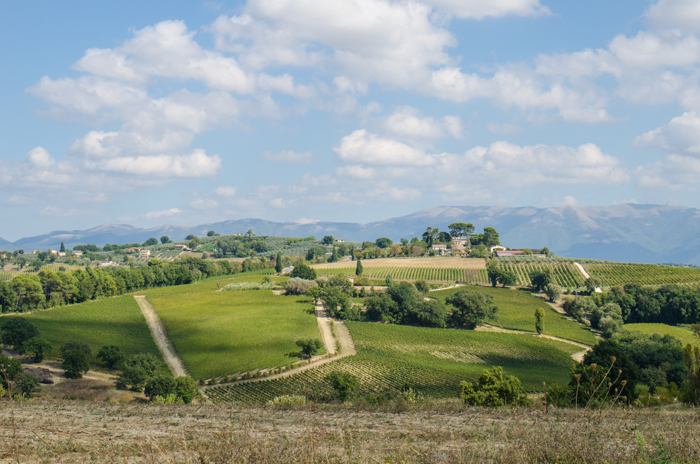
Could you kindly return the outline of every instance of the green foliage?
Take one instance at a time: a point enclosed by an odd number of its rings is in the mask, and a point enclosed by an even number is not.
[[[385,279],[385,283],[387,287],[391,287],[393,284],[393,279],[391,275],[387,275],[387,276]]]
[[[355,270],[355,275],[358,276],[362,276],[363,272],[363,267],[362,263],[360,259],[358,259],[357,262]]]
[[[351,302],[348,296],[344,291],[337,287],[325,287],[320,290],[319,297],[323,302],[323,307],[326,312],[331,316],[329,317],[346,319],[350,312],[351,306]]]
[[[630,284],[647,285],[655,285],[687,283],[700,281],[700,269],[694,268],[658,265],[652,264],[620,263],[583,263],[582,265],[589,275],[600,283],[600,286],[610,287]]]
[[[90,368],[90,360],[92,355],[92,351],[86,343],[77,341],[72,341],[62,345],[60,349],[63,360],[62,367],[65,371],[65,377],[75,379],[82,378],[82,374],[88,372]]]
[[[19,360],[6,356],[0,355],[0,384],[5,390],[9,389],[8,385],[8,381],[14,381],[15,377],[19,374],[23,372],[22,366]]]
[[[122,373],[119,379],[119,383],[122,387],[129,386],[133,389],[139,391],[143,388],[146,382],[149,378],[153,377],[158,373],[162,366],[161,361],[153,355],[149,353],[140,353],[124,360]]]
[[[326,252],[326,249],[322,247],[312,247],[307,250],[306,257],[307,260],[310,261],[314,260],[315,258],[324,256]]]
[[[327,235],[323,237],[321,241],[324,245],[331,245],[335,243],[335,238],[331,235]]]
[[[461,393],[460,395],[465,404],[472,406],[481,406],[496,407],[510,405],[518,405],[523,406],[531,403],[524,391],[521,382],[517,377],[510,375],[506,375],[502,367],[498,366],[484,370],[476,384],[468,381],[464,381],[460,383]]]
[[[196,381],[192,377],[188,376],[180,376],[175,379],[175,393],[177,397],[181,399],[184,404],[190,404],[196,396],[198,390],[198,386]]]
[[[430,286],[425,280],[419,279],[421,280],[417,280],[413,283],[415,287],[419,292],[423,294],[427,294],[430,290]]]
[[[302,264],[296,265],[290,274],[290,277],[297,277],[306,280],[312,280],[316,279],[317,275],[316,271],[305,264],[301,263]]]
[[[143,243],[143,246],[154,246],[158,244],[158,240],[156,238],[152,237],[147,240],[147,241]]]
[[[393,244],[393,240],[390,239],[385,237],[381,237],[381,238],[376,239],[375,244],[378,248],[385,249],[389,247]]]
[[[276,273],[280,274],[281,273],[283,269],[282,258],[281,253],[277,253],[275,261],[275,269]]]
[[[688,372],[687,379],[682,392],[682,400],[688,404],[700,405],[700,348],[689,344],[684,347],[684,358]]]
[[[175,393],[177,383],[170,373],[161,372],[150,378],[145,382],[144,393],[151,401],[157,396],[165,398],[169,395]]]
[[[639,375],[639,367],[629,359],[624,350],[615,340],[601,340],[585,356],[582,364],[577,365],[572,371],[569,386],[574,395],[574,399],[579,405],[595,407],[609,405],[611,401],[633,402],[636,398],[636,386]]]
[[[97,359],[101,360],[104,366],[109,369],[115,369],[124,359],[124,355],[121,351],[119,347],[113,345],[111,346],[102,346],[99,351],[97,355]]]
[[[34,374],[26,373],[21,373],[16,376],[14,383],[15,383],[15,389],[26,398],[30,398],[33,393],[37,393],[42,391],[42,388],[39,386],[42,378]]]
[[[22,355],[26,350],[24,345],[31,339],[39,336],[40,333],[37,327],[24,318],[17,317],[15,318],[6,318],[2,324],[2,341],[4,345],[11,346]]]
[[[285,284],[284,288],[286,294],[291,295],[302,295],[307,293],[310,288],[318,286],[316,282],[312,280],[306,280],[299,278],[294,277],[289,279]]]
[[[299,354],[304,358],[310,358],[318,353],[323,347],[323,342],[319,339],[308,338],[310,339],[304,339],[298,340],[294,343],[300,348],[300,353],[294,353]]]
[[[348,399],[351,393],[356,389],[359,384],[358,378],[354,375],[347,372],[339,371],[332,371],[326,376],[326,380],[330,383],[331,387],[335,390],[338,398],[344,402]]]
[[[547,297],[551,302],[555,302],[561,298],[563,290],[559,285],[550,282],[544,288],[544,292]]]
[[[47,352],[51,350],[52,345],[46,340],[40,337],[33,337],[23,344],[23,349],[29,353],[33,353],[32,361],[35,363],[39,363],[43,361],[45,357]]]
[[[612,339],[617,343],[625,354],[638,368],[638,372],[659,386],[665,387],[669,383],[680,385],[685,381],[687,370],[684,363],[683,344],[671,335],[647,334],[635,332],[622,331],[614,335]],[[663,374],[663,380],[658,379],[658,373]]]
[[[535,291],[539,292],[543,290],[548,284],[552,282],[552,274],[550,268],[546,268],[541,270],[534,270],[529,273],[529,277],[533,287]]]
[[[498,308],[494,302],[493,298],[485,293],[473,290],[462,290],[447,298],[445,302],[454,307],[450,319],[450,324],[455,327],[472,330],[487,319],[492,319],[496,317],[498,313]]]
[[[542,334],[544,331],[545,325],[544,321],[545,313],[543,308],[537,308],[535,311],[535,320],[536,318],[535,327],[538,334]]]

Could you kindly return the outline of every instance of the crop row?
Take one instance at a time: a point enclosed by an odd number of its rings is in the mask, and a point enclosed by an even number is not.
[[[599,280],[603,286],[613,286],[629,284],[652,285],[658,285],[674,283],[696,283],[700,282],[700,269],[658,265],[644,264],[584,264],[583,267],[591,276]]]
[[[550,270],[556,284],[565,287],[578,287],[584,285],[584,277],[575,265],[569,262],[552,262],[546,261],[544,262],[505,262],[501,263],[501,267],[509,271],[515,272],[517,276],[517,285],[522,286],[530,286],[531,282],[529,276],[530,272],[537,270],[542,271],[546,269]]]
[[[488,279],[485,269],[443,268],[421,267],[365,267],[363,275],[370,278],[378,278],[383,279],[390,275],[393,279],[406,280],[420,280],[448,282],[481,283],[487,283]],[[333,269],[317,269],[318,274],[343,274],[354,275],[355,268],[335,268]]]

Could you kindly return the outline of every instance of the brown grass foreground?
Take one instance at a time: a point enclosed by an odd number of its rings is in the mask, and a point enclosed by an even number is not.
[[[498,409],[464,408],[459,402],[417,405],[409,409],[405,404],[380,409],[331,405],[313,405],[291,410],[268,407],[162,406],[131,403],[123,405],[73,401],[34,401],[11,404],[4,400],[0,404],[0,461],[25,462],[268,463],[318,462],[325,463],[461,463],[484,462],[525,463],[577,463],[700,462],[700,415],[697,410],[662,410],[658,409],[587,411],[560,410]]]

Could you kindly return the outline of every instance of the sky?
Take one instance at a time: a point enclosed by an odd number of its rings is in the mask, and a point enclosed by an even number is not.
[[[589,0],[581,3],[568,0],[287,0],[124,2],[52,1],[4,2],[0,15],[0,237],[11,240],[56,230],[84,229],[103,224],[129,224],[145,228],[165,224],[192,225],[245,218],[300,222],[330,221],[367,223],[441,205],[542,207],[631,203],[676,204],[700,208],[700,3],[696,0]]]

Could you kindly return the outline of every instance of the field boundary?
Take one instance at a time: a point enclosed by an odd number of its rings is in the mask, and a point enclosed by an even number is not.
[[[134,297],[148,325],[150,331],[157,346],[163,355],[165,361],[171,371],[175,377],[183,376],[187,376],[188,374],[183,362],[177,355],[170,341],[167,337],[165,328],[157,312],[144,295],[135,295]]]

